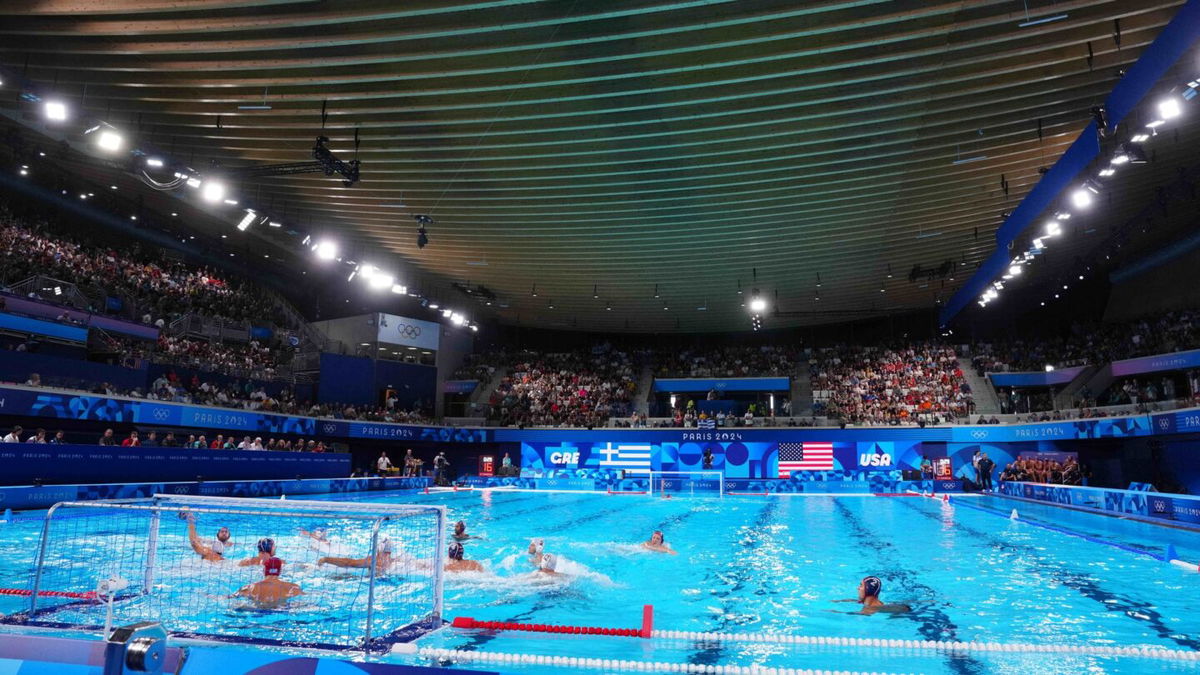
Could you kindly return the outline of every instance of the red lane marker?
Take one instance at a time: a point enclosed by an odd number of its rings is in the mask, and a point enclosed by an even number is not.
[[[596,635],[650,638],[653,628],[653,605],[645,605],[643,609],[642,628],[618,628],[520,623],[491,621],[479,621],[469,617],[456,617],[452,622],[452,627],[468,629],[503,630],[546,633]]]
[[[39,597],[58,597],[82,599],[96,599],[98,596],[95,591],[81,592],[55,591],[48,591],[44,590],[38,592]],[[8,588],[0,588],[0,595],[4,595],[28,597],[32,595],[32,591],[28,589]]]

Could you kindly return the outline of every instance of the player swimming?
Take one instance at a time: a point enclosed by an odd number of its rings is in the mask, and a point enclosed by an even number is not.
[[[224,560],[224,554],[233,544],[230,540],[230,532],[228,528],[223,526],[218,529],[215,540],[209,541],[200,538],[197,532],[195,515],[190,512],[179,512],[179,516],[188,521],[188,534],[189,542],[194,552],[198,554],[204,561],[217,562]]]
[[[879,598],[882,588],[882,582],[877,576],[868,576],[861,581],[857,590],[858,595],[857,599],[838,600],[834,602],[857,602],[862,604],[862,608],[856,612],[844,612],[850,614],[856,614],[869,615],[877,613],[886,613],[897,614],[911,611],[911,606],[904,604],[891,604],[883,603]]]
[[[449,559],[445,566],[445,570],[449,572],[480,572],[484,571],[483,565],[477,561],[464,559],[464,546],[460,543],[456,542],[449,545],[448,555]]]
[[[283,561],[276,557],[271,556],[263,564],[263,570],[264,578],[258,581],[247,585],[237,591],[232,597],[246,597],[257,607],[263,609],[275,609],[286,603],[288,599],[302,595],[303,591],[297,584],[283,581],[279,578],[283,565]]]
[[[651,551],[675,555],[677,552],[672,549],[665,541],[662,531],[655,530],[649,540],[642,544],[643,547]]]
[[[385,536],[377,542],[375,558],[375,565],[376,571],[382,573],[395,561],[391,540]],[[366,568],[370,566],[370,556],[359,558],[337,557],[322,557],[317,560],[317,565],[329,564],[340,568]]]

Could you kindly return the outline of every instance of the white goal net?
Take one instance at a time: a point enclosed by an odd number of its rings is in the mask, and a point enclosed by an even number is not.
[[[59,503],[49,510],[44,524],[37,564],[28,585],[29,609],[20,616],[23,623],[89,629],[155,619],[174,635],[237,642],[370,650],[442,625],[442,580],[446,540],[444,508],[436,506],[323,502],[157,495],[151,499]]]
[[[703,496],[715,496],[722,497],[724,493],[724,477],[721,471],[652,471],[649,475],[649,494],[663,496],[670,495]]]

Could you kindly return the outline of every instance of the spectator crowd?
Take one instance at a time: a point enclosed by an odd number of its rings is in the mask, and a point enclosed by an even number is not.
[[[815,412],[845,423],[860,425],[894,425],[916,423],[940,423],[966,419],[973,409],[971,392],[959,365],[958,356],[952,347],[925,343],[890,347],[840,347],[814,351],[810,364]]]
[[[514,357],[507,376],[500,381],[490,399],[490,416],[506,426],[554,426],[577,427],[603,426],[611,416],[627,416],[636,385],[633,362],[629,354],[606,344],[591,349],[552,353],[522,352]]]

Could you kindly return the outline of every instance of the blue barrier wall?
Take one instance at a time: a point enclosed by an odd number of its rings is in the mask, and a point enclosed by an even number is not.
[[[1126,514],[1200,525],[1200,497],[1153,492],[1015,482],[1000,485],[1000,494],[1113,513]]]
[[[375,391],[380,392],[389,386],[395,389],[399,405],[405,409],[418,406],[432,410],[435,399],[437,375],[437,369],[432,366],[410,364],[384,360],[378,360],[375,369]]]
[[[1016,387],[1033,386],[1056,386],[1069,383],[1081,372],[1086,369],[1086,365],[1068,368],[1063,368],[1048,372],[1043,371],[1031,372],[1009,372],[987,373],[988,377],[994,386],[1012,386]]]
[[[25,352],[0,351],[0,381],[25,382],[31,373],[38,373],[45,380],[49,378],[66,378],[98,383],[108,382],[121,389],[146,388],[146,369],[134,369],[83,360]]]
[[[375,376],[372,360],[367,358],[353,357],[327,353],[322,353],[320,357],[320,383],[318,391],[318,401],[324,403],[339,402],[360,405],[378,405],[378,393],[373,387]]]
[[[46,508],[62,501],[146,498],[160,494],[260,498],[313,494],[329,494],[408,489],[421,489],[430,486],[430,479],[425,477],[391,478],[349,478],[258,481],[196,481],[107,484],[75,484],[71,485],[0,487],[0,505],[15,510]]]
[[[772,391],[788,391],[790,387],[790,380],[786,377],[768,377],[766,378],[724,378],[720,379],[702,378],[656,378],[653,385],[654,391],[671,393],[694,392],[707,392],[711,390],[722,392],[744,391],[749,392]]]
[[[175,448],[127,448],[84,445],[0,444],[0,485],[30,485],[36,480],[46,484],[151,482],[193,480],[200,476],[207,480],[243,480],[295,478],[299,476],[315,478],[339,478],[348,476],[351,470],[351,455],[344,453],[311,453],[203,450]]]
[[[86,343],[88,332],[86,328],[58,322],[37,319],[0,312],[0,329],[14,332],[31,334],[82,343]]]

